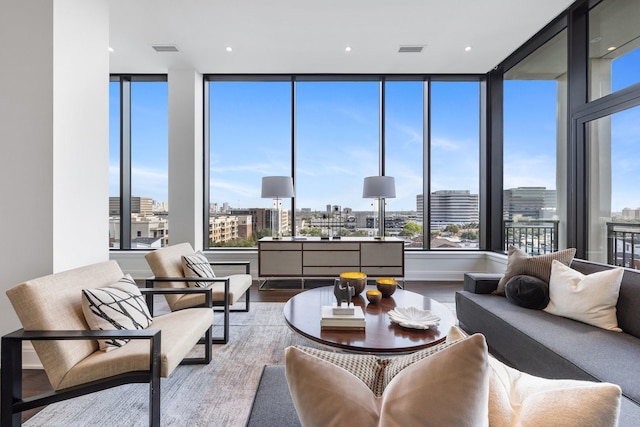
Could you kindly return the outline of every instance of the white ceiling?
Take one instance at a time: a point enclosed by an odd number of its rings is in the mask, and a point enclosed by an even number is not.
[[[328,0],[135,0],[109,0],[110,8],[110,65],[110,73],[165,73],[172,68],[193,68],[202,73],[281,73],[285,74],[324,73],[348,74],[485,73],[497,65],[539,30],[569,6],[574,0]],[[158,53],[152,48],[153,44],[176,45],[180,52]],[[423,53],[397,53],[403,45],[424,45]],[[227,46],[233,47],[233,52],[226,52]],[[345,46],[351,46],[351,52],[345,52]]]

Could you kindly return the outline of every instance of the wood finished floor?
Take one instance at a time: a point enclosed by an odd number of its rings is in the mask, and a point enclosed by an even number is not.
[[[418,293],[443,303],[455,303],[455,292],[462,289],[464,283],[460,282],[440,282],[430,281],[428,282],[413,281],[405,283],[405,289],[414,292]],[[25,397],[48,392],[52,390],[45,373],[41,370],[23,370],[23,392]],[[297,293],[302,292],[300,289],[293,290],[260,290],[258,284],[255,282],[251,289],[251,302],[285,302]],[[23,422],[30,418],[42,409],[42,407],[23,412],[22,417]]]

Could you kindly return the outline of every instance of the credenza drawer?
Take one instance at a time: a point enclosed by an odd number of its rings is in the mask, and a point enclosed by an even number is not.
[[[302,252],[294,251],[260,251],[259,256],[259,276],[300,276],[302,273]]]
[[[360,261],[360,253],[356,251],[339,251],[335,252],[323,251],[308,251],[306,249],[303,253],[303,267],[312,266],[342,266],[359,265]]]
[[[328,267],[329,266],[315,267],[304,267],[303,270],[304,276],[307,276],[311,277],[315,276],[320,277],[326,276],[339,277],[340,273],[348,271],[359,271],[359,267],[356,265],[354,266]]]

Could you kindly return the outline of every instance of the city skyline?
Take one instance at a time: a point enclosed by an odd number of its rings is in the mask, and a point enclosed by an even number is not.
[[[362,199],[362,181],[365,176],[378,175],[378,82],[303,82],[296,85],[296,208],[323,211],[328,204],[360,210],[372,210],[372,200]],[[291,136],[290,83],[218,82],[212,83],[212,129],[210,203],[226,203],[235,208],[269,207],[272,201],[260,198],[261,177],[272,175],[291,175]],[[553,81],[507,81],[505,85],[505,122],[504,189],[538,186],[556,190],[556,111],[547,107],[557,102],[557,83]],[[479,84],[475,82],[432,82],[431,87],[431,167],[430,192],[441,190],[466,190],[477,194],[479,182]],[[396,178],[396,198],[387,200],[387,211],[416,210],[416,194],[423,194],[422,115],[422,82],[387,82],[385,105],[386,174]],[[134,82],[132,86],[132,195],[150,197],[159,202],[167,202],[168,139],[167,84]],[[640,207],[640,193],[634,188],[640,173],[634,162],[640,133],[640,108],[636,107],[611,117],[612,141],[611,167],[612,173],[611,210]],[[119,156],[118,85],[112,82],[110,94],[110,196],[119,195]],[[640,65],[640,54],[634,52],[613,62],[613,90],[632,84],[630,60]],[[616,61],[628,62],[622,66],[616,72]],[[283,206],[291,208],[286,199]]]

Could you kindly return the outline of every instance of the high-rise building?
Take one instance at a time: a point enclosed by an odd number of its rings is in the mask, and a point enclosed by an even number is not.
[[[423,221],[424,203],[424,195],[419,193],[416,197],[416,207],[417,215],[418,219],[422,222]]]
[[[551,219],[556,212],[557,202],[556,190],[547,190],[546,187],[518,187],[504,190],[503,195],[503,205],[504,219],[513,219],[518,217],[532,219]]]
[[[154,208],[154,203],[152,198],[146,197],[131,197],[131,213],[134,214],[148,215],[152,215]],[[109,216],[120,215],[120,197],[109,197]]]
[[[431,193],[430,208],[430,221],[432,229],[434,229],[451,224],[456,224],[460,225],[479,221],[478,194],[471,194],[469,190],[439,190]]]

